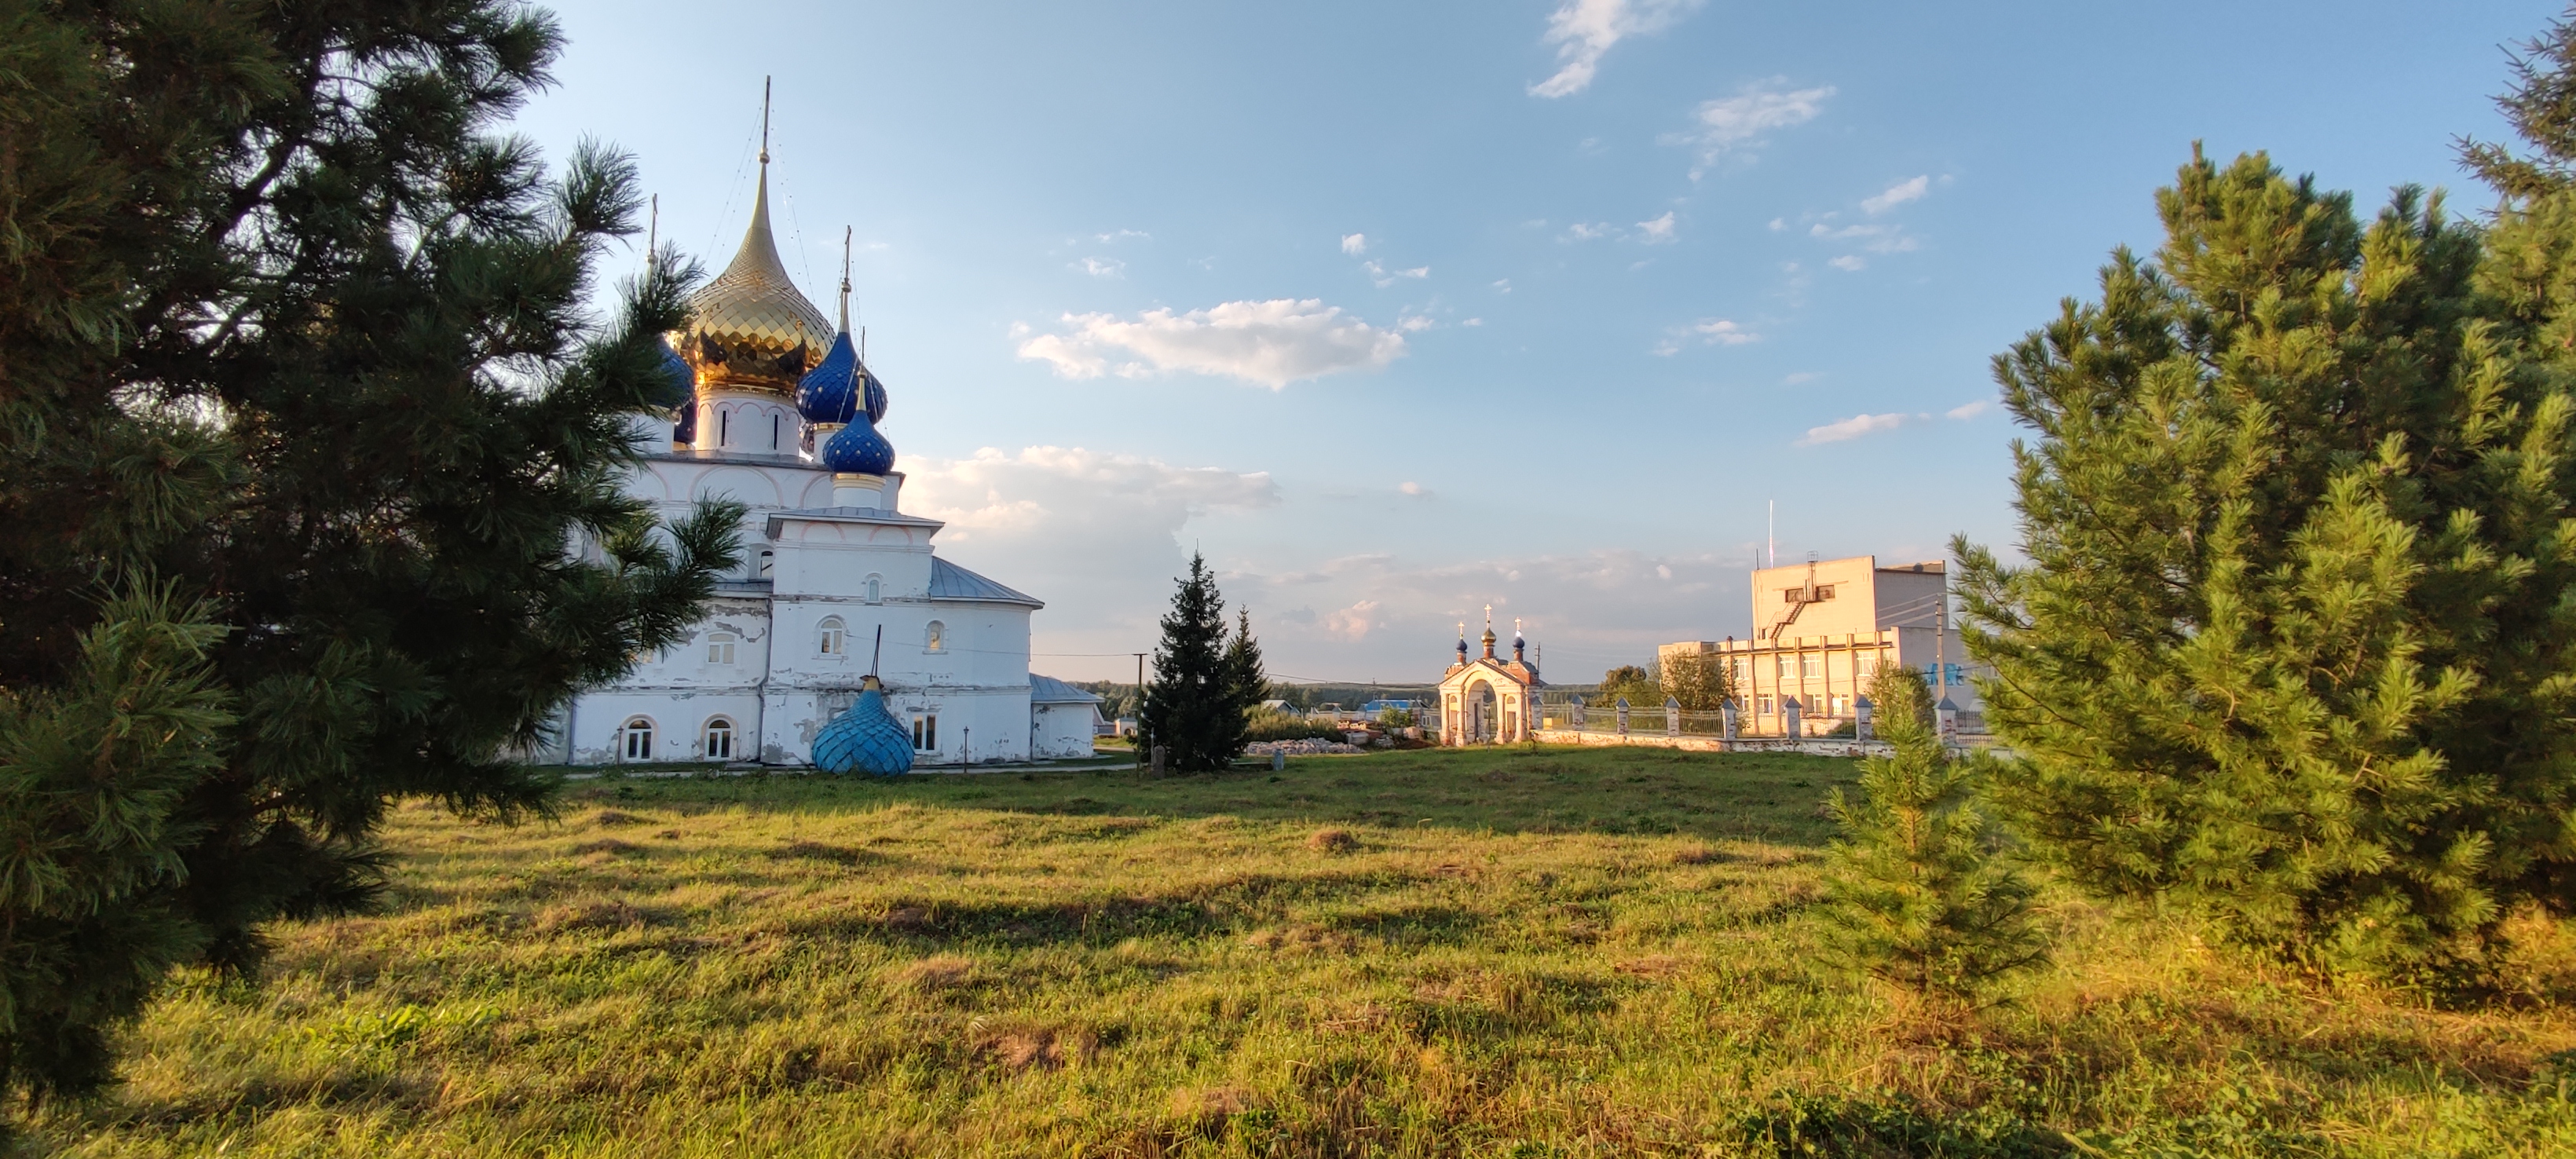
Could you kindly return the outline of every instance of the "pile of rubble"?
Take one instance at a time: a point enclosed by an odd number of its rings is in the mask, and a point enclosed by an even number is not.
[[[1246,755],[1264,757],[1275,754],[1306,755],[1331,753],[1342,754],[1363,752],[1362,748],[1352,744],[1314,739],[1294,739],[1271,742],[1253,742],[1246,747]]]

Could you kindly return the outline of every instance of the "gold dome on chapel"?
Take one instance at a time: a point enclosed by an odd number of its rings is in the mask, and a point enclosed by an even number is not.
[[[721,274],[689,296],[692,320],[674,343],[702,385],[749,387],[792,397],[801,374],[819,360],[836,332],[823,314],[796,288],[784,269],[772,235],[767,200],[766,167],[763,163],[751,222],[738,252]]]

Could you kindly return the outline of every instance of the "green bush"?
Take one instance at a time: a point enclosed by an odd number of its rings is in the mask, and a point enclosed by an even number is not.
[[[1290,714],[1271,712],[1254,714],[1250,717],[1247,735],[1248,740],[1256,742],[1310,739],[1341,741],[1345,739],[1346,727],[1336,722],[1310,719]]]

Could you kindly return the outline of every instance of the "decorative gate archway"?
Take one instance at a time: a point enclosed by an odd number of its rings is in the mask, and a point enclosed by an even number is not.
[[[1489,604],[1481,657],[1471,659],[1462,622],[1454,660],[1439,684],[1442,744],[1453,746],[1493,743],[1510,743],[1530,739],[1535,725],[1536,690],[1544,686],[1539,674],[1524,658],[1525,646],[1517,622],[1509,661],[1498,659]]]

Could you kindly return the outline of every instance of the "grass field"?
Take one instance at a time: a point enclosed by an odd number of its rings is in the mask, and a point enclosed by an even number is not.
[[[2576,955],[2563,928],[2526,924],[2528,995],[2467,1010],[2324,988],[2211,954],[2181,924],[2051,896],[2061,960],[1973,1031],[1926,1026],[1816,962],[1821,802],[1855,767],[1819,757],[1553,750],[1398,753],[1296,761],[1285,771],[1142,782],[1123,770],[848,780],[802,777],[590,781],[569,785],[561,823],[499,829],[409,805],[391,828],[399,886],[381,915],[287,926],[259,987],[186,978],[131,1035],[127,1084],[103,1101],[49,1113],[27,1142],[66,1155],[358,1156],[2031,1154],[2576,1155]]]

